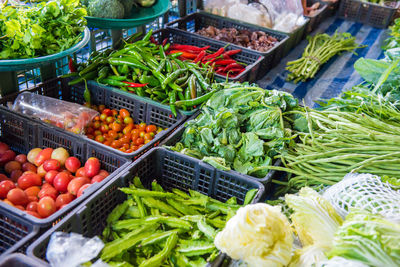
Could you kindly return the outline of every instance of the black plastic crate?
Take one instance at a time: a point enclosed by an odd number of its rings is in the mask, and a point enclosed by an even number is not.
[[[162,148],[154,148],[138,160],[134,162],[124,174],[108,183],[102,191],[93,195],[86,201],[79,206],[75,211],[65,218],[58,224],[43,235],[30,246],[27,251],[27,255],[44,260],[48,244],[51,234],[56,231],[73,232],[80,233],[87,237],[92,237],[96,235],[100,235],[105,226],[106,219],[108,215],[115,207],[126,199],[126,195],[117,189],[128,186],[136,175],[140,177],[143,183],[146,188],[151,188],[151,182],[155,179],[167,190],[173,188],[177,188],[187,192],[189,188],[198,191],[221,201],[225,201],[231,197],[236,196],[239,203],[243,203],[246,192],[251,189],[260,189],[253,201],[255,204],[264,194],[264,187],[260,182],[253,180],[241,175],[236,175],[233,173],[217,170],[199,160]]]
[[[270,192],[271,181],[274,176],[275,176],[276,172],[275,170],[270,170],[265,178],[258,178],[247,175],[245,175],[233,170],[232,170],[227,173],[231,173],[234,175],[238,175],[247,177],[247,178],[255,180],[261,182],[265,187],[266,192]],[[186,126],[182,125],[177,129],[175,134],[174,135],[169,137],[162,142],[161,141],[160,146],[173,146],[177,143],[180,142],[182,136],[185,130]],[[278,160],[274,162],[274,166],[280,166],[281,164],[281,160]],[[189,120],[191,119],[195,119],[196,118],[198,114],[194,114]]]
[[[201,29],[209,26],[213,26],[220,29],[225,28],[234,28],[239,30],[260,31],[264,32],[278,40],[278,42],[271,49],[266,52],[259,52],[259,51],[239,46],[238,47],[242,49],[253,51],[265,57],[258,73],[257,79],[262,77],[273,67],[280,62],[283,56],[284,48],[289,37],[288,35],[269,29],[246,23],[235,20],[225,17],[218,16],[205,12],[197,12],[174,21],[167,23],[165,27],[173,28],[193,33],[200,37],[214,40],[216,39],[205,37],[195,32]],[[219,41],[221,42],[228,43],[224,41]]]
[[[41,262],[20,253],[14,253],[7,256],[0,260],[0,267],[35,267],[42,266]]]
[[[166,37],[171,44],[178,43],[178,44],[200,46],[198,47],[210,46],[209,50],[215,52],[220,48],[224,46],[226,51],[238,49],[242,49],[242,47],[231,44],[229,44],[208,38],[202,37],[199,35],[186,32],[178,30],[171,28],[167,28],[156,32],[152,35],[158,40],[162,42]],[[264,57],[257,52],[250,50],[243,50],[242,52],[232,56],[232,58],[242,63],[247,64],[246,70],[241,73],[235,77],[229,79],[229,81],[233,81],[242,82],[246,81],[253,82],[256,80],[258,72],[261,68],[260,67]],[[226,77],[221,75],[216,74],[215,77],[222,81],[226,81]]]
[[[4,107],[0,107],[0,121],[1,133],[0,140],[10,145],[10,148],[18,153],[28,153],[30,149],[37,147],[43,148],[48,147],[54,148],[63,147],[67,149],[71,155],[76,156],[82,162],[86,161],[89,157],[95,156],[100,160],[102,169],[106,170],[111,174],[100,183],[95,183],[86,190],[81,197],[77,198],[65,207],[52,215],[44,219],[40,219],[30,215],[1,201],[0,202],[0,254],[5,255],[17,251],[24,252],[26,248],[41,231],[46,230],[56,223],[69,212],[91,194],[97,191],[120,172],[126,169],[129,165],[130,161],[127,159],[100,147],[91,147],[86,145],[86,141],[60,130],[51,128],[31,120],[27,117],[13,113]]]
[[[103,104],[109,108],[118,110],[124,108],[130,112],[135,123],[144,122],[147,124],[152,124],[167,129],[157,134],[153,140],[138,150],[131,153],[125,153],[90,139],[83,135],[78,135],[62,130],[66,133],[74,137],[79,137],[81,141],[87,143],[89,148],[98,146],[122,157],[130,159],[136,159],[142,155],[151,148],[158,145],[160,141],[170,134],[185,121],[186,117],[179,113],[176,118],[167,107],[164,107],[157,103],[147,103],[132,95],[127,95],[122,91],[102,86],[93,81],[88,81],[88,89],[90,90],[92,102],[97,105]],[[84,83],[73,86],[67,86],[67,79],[57,78],[27,91],[80,104],[84,103],[83,93],[85,89]],[[0,104],[4,105],[8,102],[13,102],[18,94],[13,94],[1,99]],[[49,128],[61,129],[53,125],[46,124]],[[41,124],[45,124],[44,122],[37,120]]]
[[[305,32],[305,36],[313,31],[318,28],[319,24],[325,19],[329,16],[329,11],[330,13],[328,6],[325,2],[318,0],[307,0],[307,6],[310,6],[318,2],[320,3],[320,7],[317,11],[313,16],[307,16],[305,17],[309,18],[309,22],[306,28]]]
[[[372,3],[364,2],[357,0],[341,0],[340,4],[338,16],[341,17],[358,22],[370,25],[377,28],[387,28],[393,20],[398,8],[399,8],[399,3],[395,1],[387,1],[387,5],[384,6]]]

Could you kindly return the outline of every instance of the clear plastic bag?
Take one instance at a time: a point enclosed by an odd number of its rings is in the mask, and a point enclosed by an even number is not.
[[[49,243],[47,248],[46,257],[49,262],[51,266],[60,267],[77,267],[84,263],[88,262],[97,256],[103,248],[104,244],[99,237],[96,236],[92,238],[86,238],[79,234],[75,233],[54,232],[51,236]],[[102,267],[107,266],[106,263],[99,261],[96,266]]]
[[[87,125],[92,121],[94,117],[100,115],[97,111],[78,104],[65,101],[27,92],[25,92],[18,95],[12,107],[12,110],[30,116],[38,118],[46,122],[75,133],[80,134],[84,134]]]
[[[303,8],[301,0],[282,0],[278,1],[274,0],[261,0],[257,1],[239,0],[228,0],[216,1],[206,0],[204,3],[204,7],[205,11],[222,16],[226,16],[234,19],[261,26],[285,32],[292,32],[305,23],[306,21],[303,15]]]

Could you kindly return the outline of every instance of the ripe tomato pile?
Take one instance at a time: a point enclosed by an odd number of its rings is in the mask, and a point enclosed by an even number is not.
[[[108,146],[126,153],[131,153],[137,150],[152,140],[156,134],[163,130],[163,129],[154,125],[147,125],[143,122],[139,124],[135,124],[130,114],[125,108],[118,111],[114,109],[109,109],[102,105],[97,106],[91,106],[102,114],[94,118],[93,122],[89,124],[86,133],[87,137]]]
[[[67,150],[63,148],[51,149],[53,148],[34,148],[26,155],[23,154],[17,155],[14,151],[10,150],[7,144],[0,142],[0,166],[3,167],[6,174],[0,174],[0,199],[4,202],[28,213],[38,218],[46,218],[65,206],[76,198],[81,196],[84,190],[92,184],[103,180],[109,175],[107,171],[101,170],[100,161],[96,158],[89,158],[82,167],[78,158],[70,156]]]

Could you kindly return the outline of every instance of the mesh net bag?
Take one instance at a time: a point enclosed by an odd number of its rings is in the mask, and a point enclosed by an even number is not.
[[[389,220],[400,223],[400,192],[393,190],[390,185],[381,181],[380,177],[369,174],[347,174],[342,181],[325,190],[323,197],[329,200],[338,213],[344,218],[352,208],[357,208],[369,210],[373,213],[378,213],[380,214]]]

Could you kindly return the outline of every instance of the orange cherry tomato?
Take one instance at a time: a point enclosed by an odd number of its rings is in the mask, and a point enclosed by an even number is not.
[[[140,132],[139,129],[133,128],[133,130],[131,132],[132,135],[136,135],[137,133],[138,137]]]
[[[147,134],[143,131],[142,130],[139,134],[139,137],[144,138],[144,135]]]
[[[105,139],[102,135],[98,135],[95,137],[95,141],[100,142],[101,142],[101,143],[105,141]]]
[[[148,133],[144,134],[144,137],[143,137],[146,142],[146,140],[150,140],[150,141],[154,138]]]
[[[99,121],[100,120],[100,116],[95,116],[94,121]]]
[[[133,147],[132,145],[132,150],[135,151],[139,149],[139,146],[134,145]]]
[[[152,141],[150,140],[146,140],[145,139],[144,144],[146,144],[150,142]]]
[[[132,153],[134,151],[131,147],[130,149],[128,149],[124,152],[128,153]]]
[[[113,139],[113,140],[117,139],[118,135],[118,133],[114,130],[110,130],[108,133],[109,137]]]
[[[131,124],[129,125],[127,125],[123,130],[123,134],[125,134],[125,135],[131,132],[133,127],[133,125]]]
[[[141,131],[145,131],[146,129],[146,123],[143,122],[139,124],[138,129]]]
[[[112,141],[108,140],[106,140],[103,144],[107,146],[111,146]]]
[[[146,131],[147,133],[154,132],[158,129],[157,128],[155,125],[149,125],[146,127]]]
[[[117,132],[120,132],[122,129],[122,125],[116,122],[113,122],[111,128],[113,130]]]
[[[114,109],[112,111],[112,116],[117,116],[118,115],[118,111]]]
[[[126,150],[130,148],[130,145],[128,143],[124,143],[122,146],[122,148],[126,149]]]
[[[138,145],[144,144],[144,139],[140,137],[136,139],[135,144]]]
[[[123,121],[124,121],[125,124],[131,124],[132,123],[133,125],[133,119],[130,117],[125,117]]]
[[[130,114],[128,110],[124,109],[120,109],[119,114],[121,117],[122,118],[130,117]]]
[[[104,124],[102,126],[101,124],[100,130],[103,134],[104,133],[108,132],[110,127],[108,125]]]
[[[93,134],[89,134],[86,136],[90,139],[94,139],[94,135]]]
[[[115,140],[111,143],[111,147],[115,148],[119,148],[123,145],[122,144],[119,140]]]

